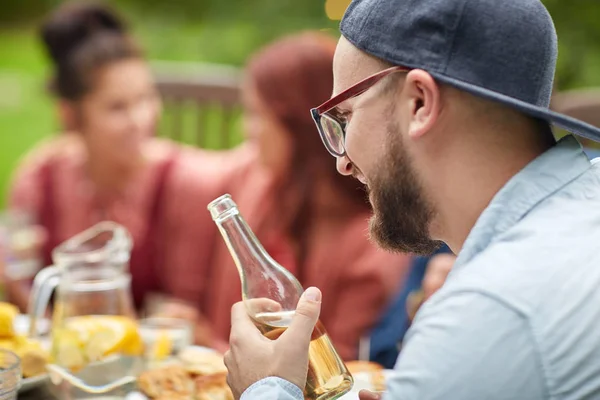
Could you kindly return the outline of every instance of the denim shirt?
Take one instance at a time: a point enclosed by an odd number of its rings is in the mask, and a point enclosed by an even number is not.
[[[383,400],[438,400],[447,399],[478,400],[599,399],[600,392],[600,163],[590,162],[574,136],[566,136],[513,177],[495,196],[473,227],[444,286],[421,307],[410,329]],[[267,378],[250,387],[242,396],[243,400],[267,399],[274,400],[303,399],[300,389],[278,378]]]

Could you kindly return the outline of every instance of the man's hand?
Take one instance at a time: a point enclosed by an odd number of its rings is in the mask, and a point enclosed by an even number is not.
[[[308,368],[308,351],[313,329],[318,319],[321,307],[321,293],[317,288],[311,287],[306,290],[299,302],[294,316],[288,329],[275,340],[270,340],[262,335],[248,315],[243,302],[236,303],[232,309],[232,325],[230,339],[230,349],[225,355],[225,363],[229,372],[227,381],[236,399],[250,386],[259,380],[272,376],[280,377],[296,385],[303,390],[306,383]]]

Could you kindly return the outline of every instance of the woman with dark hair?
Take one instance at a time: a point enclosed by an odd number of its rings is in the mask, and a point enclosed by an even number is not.
[[[30,152],[23,161],[14,177],[10,198],[11,207],[33,214],[45,232],[43,254],[46,265],[50,264],[51,250],[61,242],[102,220],[112,220],[125,226],[135,240],[130,263],[133,296],[137,307],[141,307],[147,294],[151,292],[167,293],[197,304],[196,281],[201,281],[215,235],[201,228],[212,223],[201,206],[222,192],[211,173],[216,167],[212,155],[186,149],[153,137],[161,109],[161,104],[148,66],[139,47],[129,35],[125,23],[102,3],[76,2],[63,3],[46,19],[41,28],[41,38],[53,64],[53,70],[50,88],[55,97],[63,133]],[[10,300],[26,309],[30,282],[15,281],[7,283]]]
[[[378,250],[368,241],[367,232],[370,210],[363,187],[358,181],[339,175],[331,165],[331,158],[323,147],[309,112],[310,107],[329,98],[332,85],[332,64],[336,41],[325,34],[303,33],[284,38],[266,47],[253,57],[248,64],[242,89],[242,98],[244,109],[243,124],[248,140],[244,159],[235,159],[238,171],[229,184],[229,190],[247,221],[270,254],[296,276],[304,286],[319,286],[328,300],[323,306],[321,318],[341,355],[348,360],[356,357],[360,337],[366,334],[402,280],[409,258],[405,255],[393,255]],[[199,343],[226,348],[230,324],[230,308],[240,297],[240,285],[235,266],[223,242],[218,242],[208,284],[200,308],[204,314],[196,335]]]

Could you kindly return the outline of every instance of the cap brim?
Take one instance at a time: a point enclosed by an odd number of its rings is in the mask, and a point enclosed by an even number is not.
[[[551,110],[549,108],[537,106],[531,104],[496,92],[485,89],[475,85],[439,74],[434,72],[429,72],[435,79],[469,93],[494,101],[507,105],[533,117],[548,121],[552,124],[577,135],[600,143],[600,129],[580,120],[568,116]]]

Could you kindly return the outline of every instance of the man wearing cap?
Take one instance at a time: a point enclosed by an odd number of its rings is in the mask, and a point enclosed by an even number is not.
[[[589,139],[600,140],[600,131],[586,123],[548,111],[558,48],[553,22],[540,0],[353,0],[341,23],[341,36],[334,62],[333,98],[312,111],[326,148],[336,157],[339,173],[355,176],[368,186],[374,210],[370,233],[381,247],[392,250],[430,253],[444,240],[458,257],[445,285],[421,307],[406,339],[384,399],[428,399],[599,399],[600,391],[600,165],[590,161],[573,135],[556,142],[551,129],[552,124]],[[288,329],[277,341],[261,337],[240,303],[233,307],[230,350],[226,355],[230,386],[241,399],[301,399],[307,371],[307,351],[311,333],[319,312],[321,296],[317,288],[308,288]]]

